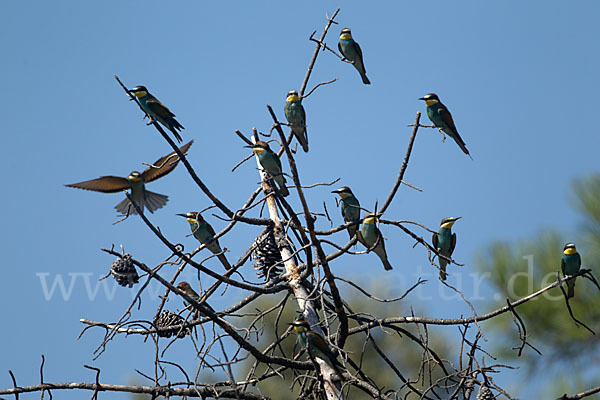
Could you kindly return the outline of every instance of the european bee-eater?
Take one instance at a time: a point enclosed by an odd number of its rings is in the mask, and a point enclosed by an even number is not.
[[[376,225],[377,223],[377,218],[374,214],[370,213],[364,217],[361,229],[361,233],[363,240],[363,244],[371,248],[374,246],[373,250],[380,258],[384,266],[385,270],[393,270],[392,266],[389,262],[387,256],[384,243],[384,239],[380,231]]]
[[[581,264],[581,258],[577,251],[574,243],[568,243],[564,245],[563,256],[561,262],[561,269],[563,276],[576,274],[580,270]],[[567,298],[572,298],[574,295],[574,290],[576,277],[566,282],[568,290]]]
[[[194,291],[188,282],[182,281],[176,286],[181,290],[198,303],[200,303],[201,299],[197,292]],[[200,311],[194,308],[194,319],[198,319],[200,316]],[[184,299],[183,302],[186,307],[192,305]],[[206,307],[213,311],[212,307],[206,303],[203,303]],[[193,309],[193,304],[192,307]]]
[[[360,74],[364,84],[372,84],[369,80],[366,75],[366,71],[363,60],[363,56],[362,51],[358,43],[354,41],[351,32],[350,28],[345,28],[341,30],[338,46],[339,51],[341,52],[345,59],[352,61],[354,66]]]
[[[156,161],[153,165],[153,167],[149,167],[141,173],[137,171],[132,171],[127,178],[115,176],[105,176],[95,179],[78,183],[64,185],[70,187],[106,193],[113,193],[120,192],[127,189],[131,189],[131,195],[139,207],[142,211],[146,208],[152,213],[166,204],[168,200],[168,196],[152,192],[145,189],[145,184],[164,176],[173,171],[179,162],[179,158],[174,151]],[[126,198],[114,207],[122,215],[138,214],[128,199]],[[193,142],[193,140],[179,148],[180,150],[185,155]]]
[[[176,286],[190,297],[197,302],[200,302],[200,297],[197,292],[194,291],[189,283],[185,281],[182,281]],[[189,306],[191,304],[185,300],[183,300],[185,306]]]
[[[355,225],[349,226],[347,229],[351,240],[356,233],[358,229],[358,224],[360,221],[360,204],[358,200],[354,195],[349,187],[345,186],[331,192],[337,194],[338,194],[341,199],[341,210],[343,218],[346,223],[351,222],[359,222]]]
[[[200,302],[200,297],[191,287],[188,282],[183,281],[178,284],[177,287],[198,303]],[[194,319],[198,319],[200,315],[199,311],[198,310],[194,310]],[[190,306],[190,303],[184,299],[183,302],[186,307]]]
[[[194,237],[202,244],[206,244],[206,246],[214,255],[215,253],[223,265],[226,269],[230,269],[231,267],[217,240],[212,240],[216,234],[212,227],[202,216],[199,212],[189,212],[185,214],[176,214],[185,218],[190,223],[190,227]]]
[[[438,95],[434,93],[430,93],[419,99],[420,100],[424,100],[427,106],[427,114],[432,123],[438,128],[454,139],[454,140],[465,154],[471,157],[465,143],[459,134],[456,127],[451,114],[448,109],[439,99]]]
[[[324,338],[317,332],[311,329],[309,323],[303,319],[298,319],[290,324],[293,328],[297,335],[298,342],[302,347],[307,349],[313,357],[319,358],[329,365],[338,375],[341,379],[343,376],[341,369],[343,367],[337,360]]]
[[[182,139],[178,132],[185,128],[174,118],[176,116],[169,109],[150,93],[148,91],[145,86],[137,86],[130,90],[139,100],[142,107],[151,119],[150,123],[154,120],[159,122],[173,133],[178,142],[181,143]]]
[[[293,90],[288,92],[284,108],[285,116],[290,126],[292,131],[305,152],[308,152],[308,140],[306,126],[306,118],[305,111],[297,91]]]
[[[438,233],[434,233],[432,237],[432,242],[434,247],[438,253],[449,258],[452,254],[456,244],[456,234],[451,232],[451,229],[454,224],[460,217],[449,217],[443,219],[440,224],[440,228]],[[439,275],[441,280],[445,281],[447,277],[446,271],[447,261],[440,257],[438,257],[440,269]]]
[[[289,191],[286,187],[286,181],[282,171],[281,161],[277,155],[272,151],[267,143],[262,141],[258,141],[252,146],[246,146],[252,149],[257,156],[260,164],[265,171],[273,178],[279,187],[279,190],[284,197],[289,195]]]

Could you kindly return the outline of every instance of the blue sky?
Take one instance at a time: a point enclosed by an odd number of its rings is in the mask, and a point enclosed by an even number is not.
[[[465,2],[331,2],[143,2],[10,2],[5,3],[0,18],[0,40],[3,50],[0,108],[5,132],[1,137],[5,193],[2,200],[4,275],[0,297],[6,324],[0,340],[0,370],[13,369],[20,385],[37,384],[40,354],[47,355],[46,381],[90,381],[94,377],[81,366],[88,363],[103,368],[103,382],[127,383],[137,367],[149,371],[153,350],[138,337],[116,339],[97,362],[91,358],[103,332],[92,330],[77,342],[81,318],[115,321],[129,303],[130,291],[120,289],[110,300],[101,290],[93,301],[87,294],[85,279],[95,288],[96,278],[105,274],[113,259],[98,249],[123,244],[126,250],[150,266],[160,262],[169,253],[136,217],[114,226],[114,206],[122,197],[67,189],[62,185],[106,175],[126,175],[170,151],[156,131],[141,121],[142,114],[126,97],[112,76],[117,73],[128,86],[144,84],[175,113],[185,128],[184,140],[194,139],[189,158],[206,184],[232,209],[242,206],[259,180],[254,161],[231,173],[231,168],[249,152],[233,131],[269,130],[271,122],[264,105],[271,104],[281,119],[286,91],[299,88],[314,47],[307,37],[325,26],[325,13],[343,7],[326,42],[334,48],[340,28],[348,26],[361,46],[371,86],[363,86],[355,70],[329,53],[321,53],[309,85],[338,77],[337,83],[322,88],[305,100],[311,152],[296,156],[304,185],[341,178],[369,209],[385,199],[399,169],[416,111],[426,111],[419,97],[435,91],[450,109],[474,160],[464,156],[450,138],[444,144],[437,131],[420,129],[405,180],[424,189],[422,193],[402,187],[385,218],[415,220],[434,228],[444,216],[464,216],[454,227],[460,238],[454,256],[464,264],[463,278],[471,272],[475,253],[492,240],[525,237],[552,225],[572,233],[578,222],[568,203],[569,181],[597,170],[598,135],[596,126],[599,59],[597,51],[599,5],[595,1]],[[401,233],[385,226],[386,245],[395,271],[385,275],[375,255],[354,256],[333,265],[335,273],[375,283],[384,278],[399,290],[431,270],[424,251]],[[166,178],[151,184],[150,190],[170,195],[170,202],[151,218],[171,240],[195,248],[186,222],[173,215],[211,205],[181,167]],[[469,313],[463,303],[435,301],[441,290],[433,279],[426,290],[432,299],[418,303],[432,317]],[[241,256],[258,230],[240,226],[221,241],[233,260]],[[67,301],[57,292],[47,301],[40,277],[75,279]],[[310,205],[319,210],[324,200],[338,224],[341,220],[329,188],[317,188],[308,193]],[[151,318],[158,302],[148,295],[133,318]],[[191,366],[196,362],[182,343],[172,349],[172,356]],[[231,304],[238,295],[233,292],[214,304],[218,308]],[[7,373],[0,374],[0,387],[11,386]],[[225,224],[210,215],[210,221],[218,231]],[[518,374],[506,373],[505,382],[518,381]],[[60,398],[81,398],[79,393],[61,393]],[[249,264],[241,272],[253,279],[253,270]],[[170,309],[180,308],[179,299],[171,298]]]

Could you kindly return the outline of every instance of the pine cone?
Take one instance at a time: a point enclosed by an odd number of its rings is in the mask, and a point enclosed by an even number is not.
[[[184,323],[184,319],[180,316],[167,310],[163,310],[161,314],[156,318],[155,318],[153,322],[156,328],[167,328],[173,326],[180,325]],[[176,334],[178,338],[184,338],[186,334],[191,330],[179,327],[174,328],[166,330],[160,330],[156,332],[159,337],[164,337],[168,338]]]
[[[484,383],[480,388],[477,394],[476,399],[477,400],[492,400],[496,399],[490,388]]]
[[[282,261],[281,255],[276,243],[273,231],[270,230],[255,239],[254,244],[254,248],[252,252],[252,257],[255,262],[254,267],[259,278],[267,281],[281,274],[283,270],[281,264],[274,266]]]
[[[127,254],[118,257],[113,263],[110,269],[111,273],[119,285],[124,287],[129,285],[130,289],[134,284],[139,282],[139,276],[131,259],[131,254]]]

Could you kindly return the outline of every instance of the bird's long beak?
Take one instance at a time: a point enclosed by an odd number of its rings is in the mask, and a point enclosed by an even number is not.
[[[339,190],[335,190],[330,192],[333,193],[338,194],[339,192]]]
[[[180,213],[175,215],[180,216],[186,218],[188,217],[187,214],[182,214]]]
[[[462,218],[463,217],[456,217],[455,216],[454,221],[456,221]]]
[[[423,97],[422,97],[420,98],[418,99],[420,100],[427,100]]]
[[[245,148],[249,148],[253,149],[255,147],[251,145],[242,146]]]

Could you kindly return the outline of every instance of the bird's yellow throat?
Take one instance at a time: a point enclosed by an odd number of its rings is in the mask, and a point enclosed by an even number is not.
[[[266,150],[264,148],[260,147],[257,147],[253,148],[253,151],[257,154],[263,154]]]
[[[337,194],[339,195],[341,199],[345,199],[351,196],[351,194],[346,192],[342,192]]]
[[[299,96],[294,94],[295,95],[291,95],[286,98],[286,102],[296,102],[300,101]]]
[[[139,92],[134,92],[135,96],[139,98],[145,97],[147,94],[147,92],[143,91],[137,91]]]
[[[448,229],[452,228],[452,227],[456,221],[449,221],[451,222],[447,222],[441,225],[442,228],[446,228]]]
[[[363,222],[363,223],[368,224],[375,224],[375,217],[371,216],[366,216]]]
[[[425,102],[427,106],[431,106],[438,103],[438,100],[432,99],[426,99]]]
[[[577,253],[576,249],[574,248],[568,248],[564,250],[564,254],[567,255],[572,255]]]
[[[352,35],[349,33],[342,33],[340,36],[340,40],[348,40],[352,39]]]

